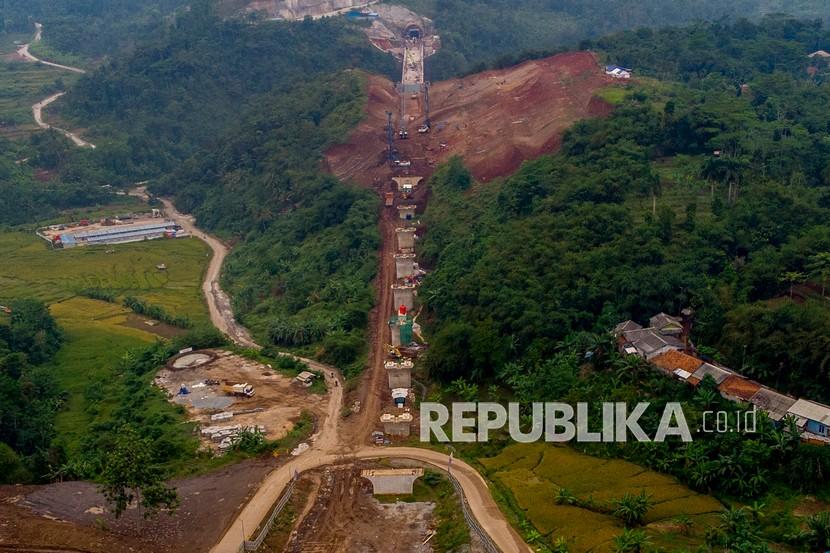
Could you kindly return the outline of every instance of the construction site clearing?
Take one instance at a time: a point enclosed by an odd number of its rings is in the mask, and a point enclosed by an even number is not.
[[[596,95],[597,91],[607,86],[620,86],[620,81],[605,74],[592,52],[565,53],[542,59],[529,61],[508,69],[488,71],[462,78],[429,84],[428,89],[430,131],[425,133],[410,132],[407,139],[394,141],[400,159],[411,162],[407,167],[395,166],[396,175],[430,176],[438,164],[458,154],[478,180],[485,181],[514,172],[523,161],[553,152],[560,146],[562,133],[576,121],[588,117],[609,115],[613,107]],[[403,94],[399,86],[382,77],[370,76],[366,116],[344,144],[332,146],[325,154],[325,165],[337,177],[369,185],[389,179],[386,129],[389,113],[401,113],[405,120],[397,121],[397,127],[415,128],[424,122],[414,114],[424,113],[426,94]]]
[[[165,368],[158,372],[154,383],[168,395],[170,401],[183,406],[187,411],[190,420],[198,423],[200,439],[204,447],[215,452],[222,452],[232,447],[234,440],[242,431],[259,432],[268,440],[281,439],[291,430],[304,411],[319,419],[325,416],[327,397],[308,391],[308,384],[316,375],[308,371],[301,373],[302,379],[286,376],[259,362],[223,350],[203,350],[192,352],[186,352],[170,360]]]

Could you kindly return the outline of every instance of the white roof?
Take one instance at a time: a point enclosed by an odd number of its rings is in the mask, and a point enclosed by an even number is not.
[[[398,398],[405,398],[409,395],[409,391],[408,388],[395,388],[394,390],[393,388],[391,393],[393,398],[397,399]]]
[[[803,399],[799,399],[788,409],[788,413],[800,418],[806,419],[830,426],[830,407],[818,403]]]
[[[678,368],[673,371],[673,374],[684,380],[687,380],[691,375],[691,373],[685,370]]]

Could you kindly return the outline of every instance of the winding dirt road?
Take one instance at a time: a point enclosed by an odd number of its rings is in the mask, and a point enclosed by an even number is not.
[[[95,145],[82,139],[75,133],[46,123],[43,118],[43,110],[48,106],[63,96],[66,92],[58,92],[36,103],[32,107],[32,111],[35,122],[41,129],[53,129],[67,137],[78,147],[88,147],[94,149]],[[38,58],[31,54],[29,50],[31,43],[27,43],[18,47],[17,52],[22,58],[29,62],[40,63],[44,65],[59,69],[81,74],[87,73],[82,69],[46,61]],[[35,23],[36,30],[32,43],[40,42],[42,35],[42,24]]]

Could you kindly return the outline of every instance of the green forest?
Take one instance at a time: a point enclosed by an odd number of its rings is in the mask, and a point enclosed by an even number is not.
[[[29,480],[34,475],[42,474],[48,461],[48,449],[54,437],[54,417],[62,402],[62,396],[51,374],[43,365],[51,361],[63,341],[61,331],[43,303],[36,300],[20,299],[6,306],[11,312],[0,314],[0,423],[0,482],[9,483]]]
[[[365,327],[374,298],[370,284],[377,268],[377,199],[371,191],[346,185],[318,170],[323,148],[343,138],[361,119],[366,96],[364,75],[357,72],[342,72],[305,83],[285,94],[272,96],[244,115],[222,140],[220,150],[200,151],[154,188],[156,192],[174,194],[180,208],[193,212],[205,228],[244,238],[227,259],[223,274],[223,284],[232,293],[235,312],[266,343],[286,347],[298,347],[344,369],[352,376],[362,370],[360,355],[366,350]]]

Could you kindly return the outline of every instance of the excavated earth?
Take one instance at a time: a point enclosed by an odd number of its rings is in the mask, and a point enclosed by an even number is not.
[[[388,178],[389,168],[384,162],[387,145],[385,131],[388,111],[394,114],[395,128],[405,127],[410,130],[410,139],[395,141],[401,157],[412,162],[409,174],[428,176],[437,164],[454,155],[460,155],[478,180],[485,181],[514,172],[523,161],[554,151],[560,146],[563,132],[579,119],[608,115],[613,107],[595,95],[597,91],[618,82],[604,74],[596,57],[591,52],[569,52],[538,60],[529,61],[508,69],[488,71],[462,78],[434,83],[429,89],[432,132],[421,136],[414,131],[422,122],[420,118],[399,121],[398,113],[421,113],[423,106],[401,106],[400,96],[390,81],[376,76],[370,76],[366,117],[345,143],[331,147],[325,154],[325,166],[336,176],[369,185]],[[404,103],[423,101],[405,97]]]

